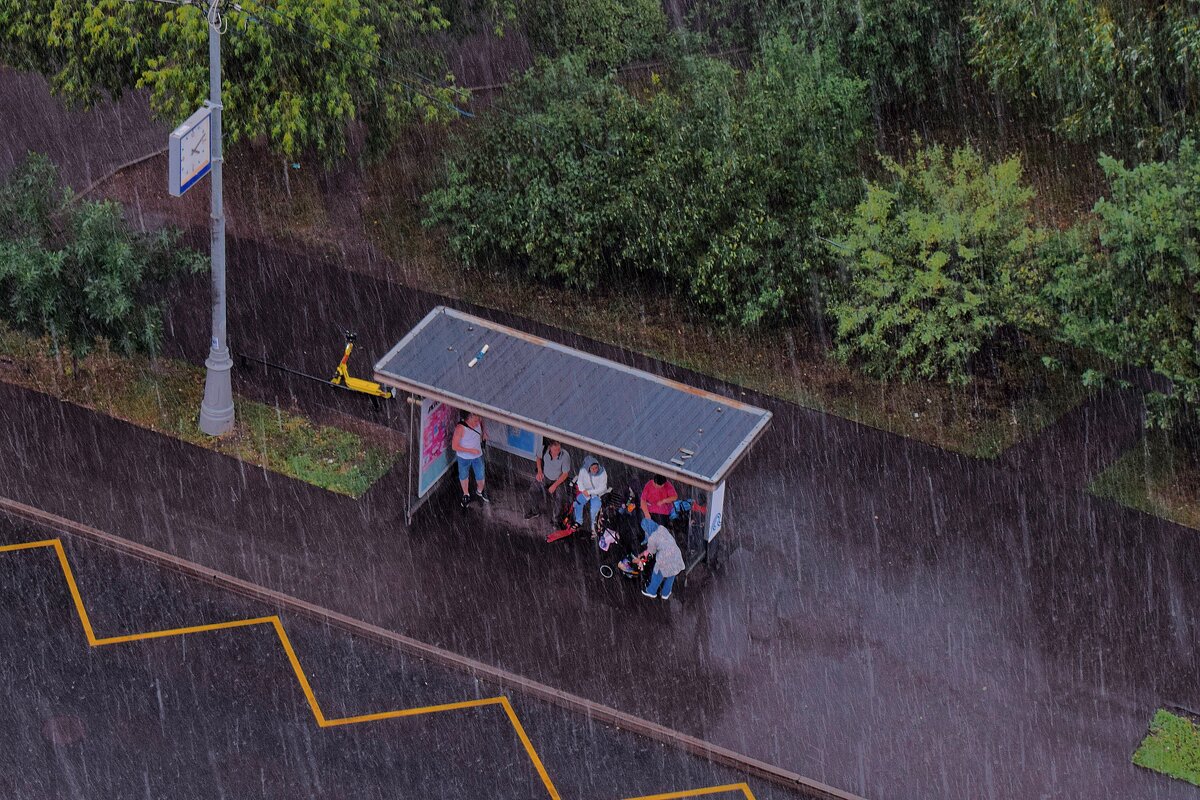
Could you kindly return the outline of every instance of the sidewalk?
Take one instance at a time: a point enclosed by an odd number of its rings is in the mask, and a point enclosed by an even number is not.
[[[1193,797],[1194,788],[1134,768],[1128,760],[1159,702],[1200,705],[1195,646],[1200,639],[1200,536],[1185,529],[1088,497],[1073,479],[1058,481],[1045,465],[1093,463],[1114,437],[1137,435],[1126,397],[1102,394],[1014,461],[978,462],[754,394],[746,397],[777,415],[767,435],[730,482],[728,534],[738,547],[717,576],[687,585],[670,603],[647,601],[621,581],[603,581],[583,564],[570,540],[550,546],[473,514],[465,526],[450,493],[421,509],[410,531],[402,525],[406,474],[396,469],[357,502],[29,393],[0,385],[3,495],[521,674],[871,798]],[[351,315],[360,335],[361,371],[435,304],[448,301],[362,278],[314,257],[236,240],[230,244],[233,345],[320,374],[336,356],[339,315]],[[206,324],[178,310],[169,319],[170,348],[198,361],[207,342]],[[573,336],[553,334],[565,343],[723,392],[729,388]],[[300,404],[370,415],[369,407],[314,385],[291,386]],[[265,396],[284,384],[260,372],[238,390]],[[207,311],[205,287],[197,282],[179,307]],[[552,331],[532,323],[496,317],[545,336]],[[393,425],[407,424],[405,409],[390,411]]]

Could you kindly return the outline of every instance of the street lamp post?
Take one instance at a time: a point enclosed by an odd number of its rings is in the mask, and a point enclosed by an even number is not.
[[[221,19],[218,9],[220,0],[209,0],[208,19],[209,39],[211,136],[212,157],[211,166],[211,267],[212,331],[209,355],[205,363],[207,368],[204,395],[200,409],[199,426],[204,433],[215,436],[228,432],[234,426],[234,409],[231,385],[232,360],[230,356],[226,334],[225,241],[225,223],[222,192],[222,168],[223,164],[220,50]]]

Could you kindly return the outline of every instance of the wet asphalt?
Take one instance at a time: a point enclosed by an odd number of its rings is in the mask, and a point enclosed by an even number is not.
[[[43,548],[0,554],[0,662],[6,689],[0,700],[0,725],[7,735],[0,751],[0,795],[17,800],[78,798],[546,798],[551,794],[503,710],[495,705],[320,728],[276,633],[269,624],[89,647],[55,551]],[[488,698],[505,693],[496,687],[298,614],[288,613],[94,544],[60,536],[85,609],[99,638],[278,615],[325,717],[332,719]],[[510,695],[511,703],[555,790],[565,798],[624,798],[742,784],[758,799],[802,797],[667,747],[518,695]],[[0,518],[0,546],[45,538],[43,533]],[[747,796],[731,790],[711,797]]]
[[[1164,702],[1199,708],[1200,541],[1196,532],[1090,497],[1087,480],[1138,439],[1142,407],[1135,391],[1102,392],[1040,435],[992,462],[970,459],[751,393],[744,396],[776,414],[773,427],[731,481],[723,569],[689,582],[669,604],[651,604],[622,583],[601,580],[580,543],[551,547],[506,525],[496,511],[460,516],[449,493],[422,510],[410,529],[402,521],[407,476],[397,468],[356,502],[6,385],[0,388],[0,481],[7,496],[579,694],[871,798],[1196,798],[1197,789],[1138,769],[1129,760],[1155,708]],[[233,346],[324,376],[340,351],[337,329],[348,315],[359,332],[359,372],[394,343],[440,299],[342,270],[343,254],[305,254],[243,239],[230,242]],[[405,430],[408,410],[396,403],[381,412],[315,385],[252,370],[236,375],[238,391],[268,400],[277,396],[320,415],[335,409]],[[180,289],[168,321],[168,349],[199,363],[207,347],[207,288],[198,280]],[[538,324],[459,305],[584,349],[722,392],[740,390]]]
[[[358,502],[20,390],[2,387],[4,461],[0,471],[8,496],[655,721],[868,797],[1187,797],[1196,790],[1134,768],[1128,760],[1159,703],[1197,706],[1196,618],[1200,555],[1195,532],[1092,498],[1083,479],[1138,439],[1140,402],[1133,391],[1099,394],[1048,432],[993,463],[961,457],[812,411],[748,394],[777,415],[767,435],[729,483],[728,553],[719,572],[690,581],[669,604],[648,602],[623,582],[600,579],[581,542],[549,546],[476,509],[464,520],[450,491],[420,511],[411,528],[404,527],[405,469],[394,469]],[[434,298],[346,272],[329,260],[239,240],[230,247],[236,275],[231,324],[240,344],[317,373],[338,349],[326,297],[356,311],[363,363],[383,352],[436,302]],[[319,413],[335,407],[404,429],[408,416],[402,403],[379,413],[319,386],[252,371],[238,374],[239,390],[268,399],[274,391]],[[203,351],[204,328],[188,309],[204,295],[202,281],[182,292],[171,318],[171,348],[195,360]],[[729,387],[559,332],[554,338],[721,391]],[[543,335],[553,331],[499,316]]]

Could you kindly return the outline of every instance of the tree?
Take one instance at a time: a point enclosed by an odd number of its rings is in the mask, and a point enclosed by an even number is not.
[[[432,83],[410,74],[418,56],[411,43],[417,34],[439,30],[447,24],[436,7],[425,0],[279,0],[272,5],[248,0],[236,8],[228,1],[221,3],[222,18],[229,27],[222,41],[224,130],[228,142],[265,138],[274,150],[290,158],[310,150],[330,159],[346,151],[346,126],[354,119],[363,118],[375,143],[386,141],[397,125],[416,117],[443,118],[455,93],[446,82]],[[180,122],[201,105],[208,93],[208,36],[204,8],[186,3],[173,5],[147,0],[0,0],[0,58],[14,67],[37,70],[50,77],[54,91],[85,105],[136,87],[150,89],[152,107],[162,118]]]
[[[730,44],[754,48],[760,40],[785,32],[838,60],[848,72],[868,80],[876,107],[934,99],[946,102],[947,89],[957,81],[962,18],[966,0],[856,0],[702,0],[693,6],[693,15],[702,27],[714,29],[718,38]]]
[[[1108,196],[1100,199],[1094,209],[1096,221],[1083,224],[1071,235],[1073,239],[1052,286],[1052,294],[1060,305],[1063,337],[1117,362],[1151,369],[1171,382],[1170,391],[1150,395],[1150,423],[1185,433],[1196,443],[1200,432],[1200,188],[1200,154],[1192,141],[1185,139],[1174,159],[1132,167],[1105,155],[1100,161],[1110,186]]]
[[[429,194],[429,224],[445,224],[452,249],[469,265],[487,263],[570,288],[589,290],[603,283],[681,292],[698,311],[724,322],[756,326],[803,314],[830,258],[816,237],[831,230],[838,211],[853,207],[861,187],[855,167],[863,123],[863,83],[847,78],[790,38],[769,41],[753,67],[742,76],[719,59],[685,57],[673,65],[668,77],[632,91],[610,75],[593,76],[578,55],[539,64],[505,95],[502,114],[475,125],[450,153],[445,186]]]
[[[74,358],[84,355],[102,338],[121,352],[154,352],[161,335],[161,293],[171,280],[184,273],[202,270],[207,259],[178,245],[178,234],[164,229],[152,234],[135,234],[126,226],[117,203],[81,201],[59,186],[56,167],[43,155],[31,154],[0,189],[0,317],[13,327],[37,336],[50,336],[57,350],[68,350]]]
[[[605,69],[652,57],[657,52],[666,36],[667,22],[660,0],[536,0],[525,7],[531,43],[551,57],[575,52],[590,64]]]
[[[694,301],[709,314],[750,326],[790,319],[803,321],[819,318],[822,287],[832,270],[832,260],[821,240],[833,234],[840,216],[852,209],[861,196],[862,184],[858,169],[858,151],[866,124],[865,83],[849,77],[820,51],[814,53],[788,36],[766,38],[752,67],[744,75],[740,92],[735,86],[726,118],[710,114],[695,102],[697,127],[708,132],[711,144],[689,145],[678,154],[685,172],[661,184],[661,191],[679,197],[675,187],[698,175],[680,216],[694,220],[695,255],[681,262],[676,273],[690,288]]]
[[[1178,139],[1181,134],[1195,129],[1200,95],[1200,76],[1194,67],[1200,47],[1199,4],[1193,0],[1036,0],[976,0],[969,20],[973,63],[992,85],[1021,104],[1030,103],[1045,110],[1062,133],[1077,140],[1109,136],[1124,144],[1148,147]]]
[[[1021,162],[1016,156],[991,166],[970,146],[947,152],[940,145],[918,150],[907,165],[882,157],[883,165],[892,178],[891,185],[871,184],[836,249],[843,254],[849,282],[844,294],[830,306],[836,325],[836,355],[862,364],[869,373],[881,377],[940,379],[954,385],[967,385],[983,364],[1003,358],[1002,346],[1015,332],[1046,325],[1040,292],[1042,280],[1035,248],[1041,236],[1031,225],[1032,190],[1023,183]]]

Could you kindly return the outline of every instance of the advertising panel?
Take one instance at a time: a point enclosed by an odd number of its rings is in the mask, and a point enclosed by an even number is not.
[[[723,526],[723,509],[725,490],[725,483],[723,480],[710,495],[710,501],[708,507],[708,518],[709,524],[707,534],[707,541],[711,541],[720,531]]]
[[[539,434],[513,426],[500,423],[493,420],[487,420],[488,446],[532,460],[536,459],[540,452],[542,438]]]
[[[451,441],[458,414],[456,409],[441,402],[425,398],[421,403],[420,439],[421,445],[417,497],[423,497],[449,469],[454,460]]]

